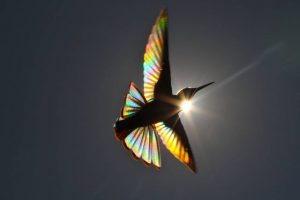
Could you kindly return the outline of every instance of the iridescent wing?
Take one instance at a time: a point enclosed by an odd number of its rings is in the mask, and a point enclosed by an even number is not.
[[[196,167],[194,159],[188,139],[182,124],[178,115],[175,115],[168,120],[164,122],[159,122],[154,125],[158,134],[160,137],[163,143],[170,152],[180,161],[189,167],[192,171],[197,172]]]
[[[169,62],[168,57],[168,34],[167,30],[168,24],[167,10],[162,10],[153,27],[147,43],[145,52],[144,57],[144,65],[143,63],[144,71],[144,95],[147,101],[149,102],[154,100],[154,98],[159,98],[165,95],[172,95],[171,83]]]
[[[128,148],[132,153],[135,158],[142,158],[145,164],[148,165],[152,164],[159,169],[161,166],[161,160],[159,146],[154,128],[150,125],[145,127],[140,127],[134,130],[125,138],[124,142],[124,146]]]

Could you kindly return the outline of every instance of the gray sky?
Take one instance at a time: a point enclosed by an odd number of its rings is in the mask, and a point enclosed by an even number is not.
[[[1,191],[1,199],[48,200],[147,199],[280,199],[299,199],[300,158],[300,89],[300,38],[300,4],[296,1],[185,1],[29,1],[7,1],[0,2],[1,41],[2,91],[5,108],[3,122],[4,143],[1,148],[4,153],[4,186]],[[144,50],[150,30],[160,10],[166,6],[169,12],[169,46],[173,93],[186,86],[194,87],[212,81],[216,83],[197,94],[195,105],[197,111],[181,117],[189,138],[198,167],[198,174],[193,174],[162,147],[162,168],[159,172],[152,167],[147,168],[139,161],[134,161],[115,138],[112,126],[120,111],[129,82],[133,81],[142,89],[142,66]]]

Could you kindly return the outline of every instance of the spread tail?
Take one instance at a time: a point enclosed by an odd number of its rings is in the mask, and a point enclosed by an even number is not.
[[[120,116],[115,123],[114,128],[116,136],[122,143],[125,148],[131,151],[132,154],[135,159],[142,158],[142,159],[146,165],[152,164],[159,169],[161,165],[161,161],[159,145],[155,129],[152,125],[141,127],[129,128],[133,127],[131,121],[127,119],[135,115],[146,103],[144,96],[139,91],[133,82],[131,82],[129,87],[129,91],[125,97],[124,107],[122,108]]]
[[[141,92],[137,89],[136,85],[132,82],[130,82],[129,86],[129,90],[125,97],[124,104],[119,117],[116,121],[114,125],[114,128],[116,136],[119,140],[123,140],[132,130],[128,129],[130,121],[126,120],[126,119],[131,117],[143,107],[146,102],[145,98],[144,97]]]

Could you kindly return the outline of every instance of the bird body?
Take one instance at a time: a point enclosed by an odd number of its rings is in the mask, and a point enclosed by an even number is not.
[[[175,104],[169,103],[165,101],[159,100],[154,100],[148,103],[147,103],[133,116],[120,121],[116,121],[116,132],[120,132],[133,129],[139,127],[143,126],[147,126],[159,122],[164,121],[168,119],[175,114],[179,113],[181,109],[179,105],[180,104]],[[168,98],[173,100],[173,102],[180,102],[180,101],[177,96],[176,97],[175,95]]]
[[[181,105],[183,101],[189,100],[194,96],[196,92],[213,83],[213,82],[194,88],[184,88],[174,96],[172,92],[168,51],[168,21],[167,12],[164,8],[161,12],[154,25],[146,46],[146,51],[144,55],[144,93],[140,92],[135,84],[132,81],[129,86],[129,90],[125,97],[125,101],[119,117],[115,123],[114,128],[116,136],[131,153],[136,158],[140,158],[148,165],[153,164],[158,170],[161,166],[159,138],[169,151],[180,161],[190,168],[194,172],[196,172],[196,166],[192,151],[186,134],[178,114],[182,109]]]

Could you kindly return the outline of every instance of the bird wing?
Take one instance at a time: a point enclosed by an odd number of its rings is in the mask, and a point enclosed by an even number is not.
[[[167,31],[168,25],[168,18],[166,9],[162,10],[153,27],[147,43],[145,52],[144,57],[144,65],[143,63],[144,71],[144,96],[148,102],[152,101],[156,98],[166,95],[172,95],[171,83],[169,62],[168,55],[168,35]]]
[[[160,137],[163,143],[166,147],[173,155],[173,156],[186,165],[194,172],[196,173],[196,166],[192,151],[186,134],[183,126],[178,115],[179,114],[176,114],[166,121],[157,123],[154,125],[158,134]]]

